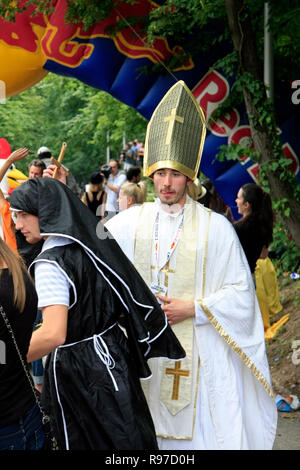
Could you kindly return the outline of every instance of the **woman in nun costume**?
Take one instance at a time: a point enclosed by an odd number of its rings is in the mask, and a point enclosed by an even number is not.
[[[41,252],[30,265],[29,270],[34,277],[39,300],[39,307],[43,312],[43,322],[41,327],[33,333],[27,358],[29,362],[47,355],[42,400],[44,406],[49,415],[60,449],[81,450],[86,449],[109,450],[156,450],[157,446],[154,425],[139,381],[152,375],[146,361],[153,357],[163,357],[180,360],[186,355],[167,322],[166,317],[155,298],[131,263],[102,224],[67,186],[52,178],[35,178],[27,181],[13,191],[11,198],[11,210],[15,212],[16,227],[31,245],[44,240]]]

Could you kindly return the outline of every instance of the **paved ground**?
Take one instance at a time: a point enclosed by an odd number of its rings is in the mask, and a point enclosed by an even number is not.
[[[273,450],[300,450],[300,410],[292,412],[279,412],[278,417],[278,423],[276,437],[274,445]]]

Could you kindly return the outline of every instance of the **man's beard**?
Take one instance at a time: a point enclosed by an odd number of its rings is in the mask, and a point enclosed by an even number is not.
[[[171,213],[175,213],[179,212],[182,208],[183,206],[178,202],[181,201],[183,196],[185,193],[181,194],[183,195],[177,197],[175,201],[166,201],[166,202],[161,199],[160,199],[162,207],[164,208],[165,206],[165,211]]]
[[[175,194],[175,199],[171,200],[168,200],[167,197],[164,203],[161,199],[161,201],[162,203],[168,205],[168,206],[172,206],[178,204],[179,206],[179,202],[183,199],[186,194],[186,192],[185,190],[181,192],[183,193],[179,193]],[[163,199],[164,197],[164,195],[160,195],[162,196]]]

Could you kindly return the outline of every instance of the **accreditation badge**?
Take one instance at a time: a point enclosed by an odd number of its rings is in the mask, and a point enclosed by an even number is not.
[[[162,295],[162,296],[166,296],[167,292],[167,288],[158,284],[153,283],[150,285],[150,289],[155,296]],[[158,303],[162,305],[164,303],[159,299],[157,298]]]

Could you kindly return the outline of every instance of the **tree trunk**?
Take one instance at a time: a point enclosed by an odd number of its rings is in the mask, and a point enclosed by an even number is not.
[[[225,0],[228,21],[234,46],[239,56],[239,64],[242,72],[248,72],[252,74],[254,78],[261,81],[263,88],[264,86],[261,76],[262,74],[262,69],[260,61],[257,54],[256,40],[252,30],[250,15],[244,15],[247,8],[243,0]],[[272,198],[275,202],[287,198],[290,210],[290,216],[287,217],[282,214],[282,218],[296,245],[300,250],[300,204],[295,198],[290,184],[286,181],[280,179],[280,174],[267,170],[266,174],[268,181]],[[271,163],[274,159],[273,137],[268,133],[268,128],[263,126],[254,126],[259,114],[258,105],[254,103],[253,96],[247,88],[244,88],[244,100],[251,130],[254,147],[261,155],[260,163]]]

